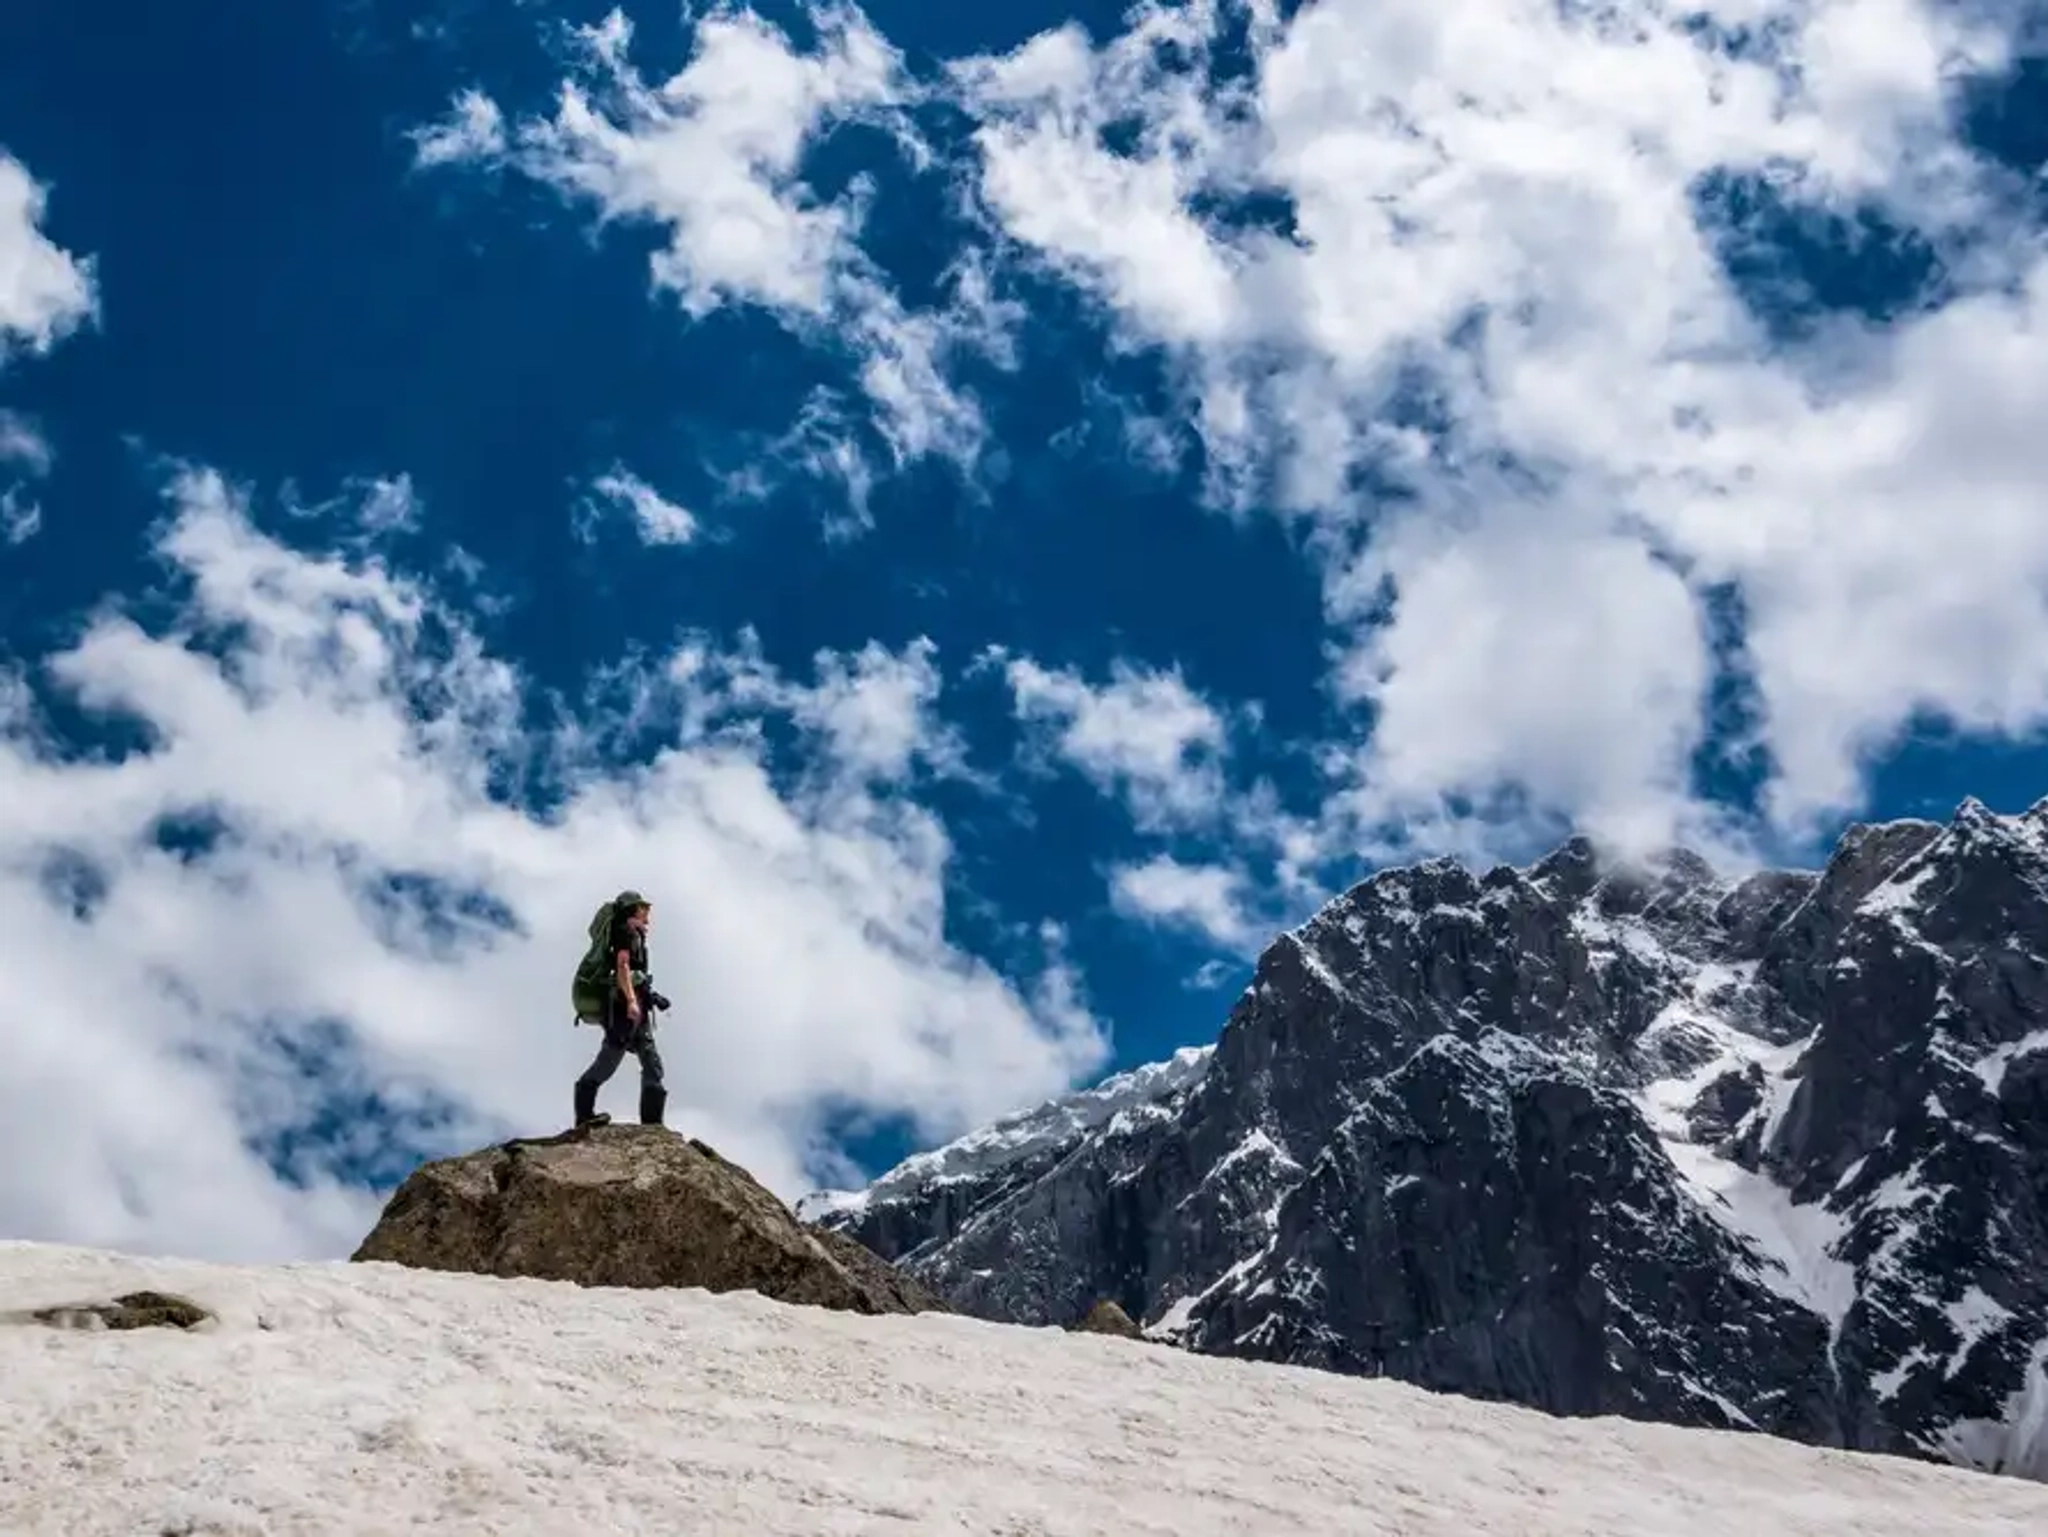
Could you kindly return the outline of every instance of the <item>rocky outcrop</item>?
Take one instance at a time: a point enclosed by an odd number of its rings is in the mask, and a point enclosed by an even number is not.
[[[1072,1332],[1093,1333],[1135,1339],[1142,1338],[1142,1332],[1133,1319],[1114,1301],[1106,1299],[1097,1302],[1081,1319],[1070,1326]]]
[[[215,1318],[209,1310],[186,1297],[155,1291],[138,1291],[104,1301],[74,1303],[38,1309],[29,1314],[33,1321],[59,1328],[120,1331],[153,1328],[195,1329]]]
[[[1917,820],[1850,828],[1824,868],[1724,879],[1689,851],[1623,868],[1578,838],[1532,866],[1475,873],[1447,860],[1375,874],[1267,948],[1213,1048],[1122,1077],[1110,1117],[1056,1102],[893,1170],[865,1191],[810,1197],[802,1207],[823,1226],[861,1238],[970,1313],[1034,1324],[1071,1324],[1107,1296],[1156,1337],[1208,1352],[1314,1365],[1551,1409],[1760,1430],[1827,1445],[1915,1454],[2048,1479],[2048,804],[2009,818],[1969,801],[1947,825]]]
[[[714,1292],[753,1290],[776,1300],[871,1314],[946,1310],[946,1303],[848,1235],[809,1230],[765,1187],[703,1143],[655,1126],[611,1125],[507,1144],[423,1165],[401,1184],[352,1260],[500,1276],[569,1281],[588,1286],[702,1288]]]

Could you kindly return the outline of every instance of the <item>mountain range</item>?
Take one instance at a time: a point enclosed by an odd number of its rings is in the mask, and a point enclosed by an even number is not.
[[[1024,1324],[1066,1324],[1111,1298],[1156,1338],[1197,1352],[1319,1367],[1549,1410],[1731,1428],[2048,1479],[2048,801],[2007,817],[1971,800],[1947,823],[1913,820],[1850,827],[1821,869],[1725,877],[1689,850],[1623,863],[1577,837],[1533,865],[1476,872],[1448,859],[1375,873],[1268,946],[1216,1039],[914,1156],[864,1189],[807,1196],[803,1217],[858,1239],[970,1314]]]

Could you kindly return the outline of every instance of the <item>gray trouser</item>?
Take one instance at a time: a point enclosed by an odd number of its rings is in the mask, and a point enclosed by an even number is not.
[[[615,990],[608,1001],[603,1040],[596,1055],[579,1080],[578,1087],[594,1091],[611,1078],[629,1051],[639,1059],[642,1088],[658,1089],[664,1086],[664,1067],[655,1039],[651,1011],[644,1010],[637,1026],[627,1015],[622,998]]]

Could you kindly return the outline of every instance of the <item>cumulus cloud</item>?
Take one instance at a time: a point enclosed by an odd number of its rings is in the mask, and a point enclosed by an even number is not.
[[[1098,52],[1077,22],[1040,35],[1005,58],[960,60],[952,72],[965,101],[980,117],[973,139],[981,159],[981,193],[1007,233],[1044,257],[1061,275],[1107,299],[1141,338],[1185,345],[1221,342],[1241,333],[1244,317],[1235,253],[1214,240],[1188,200],[1207,186],[1213,165],[1229,151],[1229,137],[1215,120],[1203,73],[1169,65],[1162,52],[1204,46],[1217,9],[1213,4],[1174,9],[1148,5],[1135,9],[1131,30]],[[1136,123],[1140,131],[1130,153],[1112,152],[1104,130]]]
[[[1139,827],[1151,831],[1208,824],[1224,810],[1227,787],[1223,767],[1229,744],[1229,724],[1222,713],[1187,684],[1177,670],[1156,670],[1121,661],[1113,664],[1107,681],[1096,685],[1073,670],[1049,669],[1026,657],[1009,657],[993,648],[984,660],[1001,663],[1016,717],[1032,735],[1039,753],[1077,770],[1103,793],[1122,797]]]
[[[643,479],[621,468],[616,468],[594,479],[591,489],[597,498],[630,517],[643,543],[650,545],[681,545],[693,542],[701,531],[697,520],[688,509],[667,499]],[[595,520],[587,516],[580,520],[581,531],[588,538]],[[586,513],[596,510],[586,505]]]
[[[1791,837],[1860,800],[1866,759],[1920,715],[2016,736],[2048,727],[2048,521],[2036,515],[2048,470],[2037,422],[2048,377],[2041,243],[2002,172],[1969,154],[1953,123],[1955,79],[2000,66],[2010,49],[2010,8],[1947,8],[1912,0],[1694,6],[1331,0],[1294,10],[1220,3],[1138,7],[1125,31],[1098,45],[1071,26],[954,72],[977,128],[978,192],[993,221],[1049,273],[1094,298],[1122,345],[1156,348],[1178,371],[1219,502],[1308,518],[1327,572],[1331,622],[1343,644],[1332,683],[1359,723],[1329,830],[1337,843],[1482,805],[1588,825],[1623,843],[1651,844],[1717,823],[1692,780],[1717,669],[1733,666],[1755,691],[1768,827]],[[1943,281],[1887,324],[1838,318],[1785,335],[1737,288],[1723,259],[1747,198],[1850,232],[1886,220],[1934,255]],[[1741,616],[1735,644],[1717,647],[1704,608],[1713,597]],[[1218,68],[1236,36],[1248,38],[1249,70]]]
[[[825,314],[846,271],[859,264],[856,206],[816,201],[799,177],[806,152],[837,119],[855,119],[893,104],[901,89],[898,56],[872,28],[852,13],[825,13],[818,51],[798,54],[781,31],[747,10],[713,15],[696,28],[694,55],[680,72],[656,87],[645,83],[629,61],[632,25],[617,11],[586,36],[591,82],[565,81],[554,117],[521,124],[520,137],[527,170],[593,202],[607,218],[649,218],[665,226],[670,244],[652,257],[652,277],[694,316],[735,300],[813,316]]]
[[[672,657],[657,684],[661,697],[655,708],[679,715],[694,736],[720,725],[773,713],[803,731],[837,789],[863,792],[873,784],[908,784],[922,770],[949,777],[967,777],[965,747],[957,731],[940,718],[936,706],[943,684],[934,643],[922,637],[895,653],[872,641],[853,654],[821,650],[813,659],[816,682],[806,683],[783,676],[762,657],[758,636],[749,628],[728,648],[701,637],[689,637]]]
[[[49,190],[35,180],[20,161],[0,150],[0,362],[16,351],[43,353],[97,313],[98,297],[92,259],[75,257],[50,240],[41,230]]]
[[[743,303],[853,357],[864,416],[829,388],[730,487],[742,494],[789,470],[843,481],[858,531],[877,472],[857,436],[873,426],[894,463],[930,454],[971,463],[988,429],[955,381],[962,350],[1006,359],[1023,322],[1008,294],[1018,261],[1092,300],[1117,345],[1166,359],[1215,504],[1305,520],[1326,578],[1334,700],[1349,722],[1322,817],[1322,851],[1524,841],[1531,829],[1582,825],[1622,845],[1796,840],[1862,799],[1866,763],[1918,719],[2019,736],[2046,728],[2048,522],[2024,513],[2048,478],[2034,421],[2048,357],[2040,319],[2042,241],[2020,189],[1958,138],[1955,82],[2006,64],[2026,8],[1877,0],[1571,5],[1473,0],[1141,3],[1101,40],[1070,22],[1000,56],[951,60],[927,81],[854,8],[823,7],[809,49],[743,8],[703,16],[684,67],[657,85],[630,65],[631,29],[618,13],[583,34],[584,64],[550,113],[516,123],[475,91],[420,140],[425,161],[502,160],[617,219],[662,229],[650,276],[689,315]],[[862,248],[868,182],[826,199],[804,179],[810,150],[848,124],[880,129],[920,171],[964,150],[973,194],[945,308],[907,311]],[[1810,316],[1788,329],[1732,277],[1728,253],[1783,238],[1752,229],[1759,207],[1811,235],[1916,241],[1931,277],[1876,321]],[[1732,750],[1764,764],[1760,824],[1746,828],[1699,794],[1702,755]],[[1156,828],[1212,797],[1203,767],[1120,780]],[[1755,705],[1734,740],[1712,710],[1732,676]],[[1795,273],[1776,299],[1806,302]]]
[[[410,131],[416,166],[423,169],[502,158],[508,148],[505,121],[501,107],[483,92],[472,89],[458,93],[442,121]]]
[[[656,972],[677,1009],[664,1026],[676,1118],[791,1194],[819,1175],[846,1177],[823,1139],[827,1118],[853,1108],[943,1136],[1098,1068],[1106,1047],[1054,928],[1035,975],[1012,981],[948,939],[946,828],[903,785],[911,765],[947,752],[928,712],[941,681],[928,646],[823,655],[807,680],[697,639],[544,718],[514,667],[494,657],[428,587],[367,555],[295,552],[256,530],[242,494],[208,471],[178,477],[158,551],[177,576],[173,607],[147,623],[113,602],[75,640],[0,689],[0,924],[10,936],[9,986],[0,1002],[0,1225],[13,1235],[246,1257],[342,1253],[373,1215],[351,1173],[566,1120],[569,1086],[596,1042],[568,1025],[565,987],[594,904],[628,883],[654,897]],[[125,729],[112,756],[78,758],[38,709],[51,693]],[[778,722],[805,733],[813,749],[792,777],[771,750]]]
[[[1362,822],[1428,819],[1452,796],[1482,798],[1516,785],[1540,808],[1571,807],[1581,827],[1623,847],[1654,847],[1677,831],[1696,836],[1707,829],[1689,816],[1692,759],[1705,737],[1710,668],[1700,604],[1683,579],[1639,541],[1611,533],[1527,524],[1506,513],[1505,528],[1482,526],[1449,534],[1442,522],[1410,520],[1380,536],[1351,577],[1380,572],[1399,590],[1397,622],[1365,627],[1336,677],[1341,698],[1370,703],[1375,712]],[[1631,641],[1619,655],[1610,650],[1619,635]]]
[[[1325,577],[1332,701],[1343,723],[1315,814],[1225,819],[1278,856],[1278,887],[1303,897],[1321,861],[1443,848],[1487,858],[1576,825],[1633,850],[1683,838],[1735,857],[1805,839],[1864,799],[1866,765],[1916,721],[2022,738],[2048,729],[2048,449],[2036,428],[2048,383],[2047,260],[2032,193],[1958,137],[1956,83],[2007,64],[2028,8],[1909,0],[1628,0],[1593,7],[1538,0],[1200,0],[1136,5],[1103,37],[1064,24],[1001,56],[950,60],[924,82],[855,9],[823,8],[809,49],[746,10],[720,9],[694,24],[689,62],[659,85],[634,70],[621,16],[583,33],[585,62],[549,113],[516,123],[475,92],[420,141],[423,161],[501,161],[599,210],[661,230],[651,281],[688,315],[744,304],[853,357],[859,408],[823,389],[733,489],[791,467],[844,481],[857,530],[878,471],[856,439],[870,425],[897,464],[929,453],[971,463],[988,429],[954,378],[963,349],[1002,360],[1020,332],[1018,265],[1089,300],[1116,348],[1163,358],[1181,409],[1129,403],[1129,422],[1191,430],[1213,504],[1300,520]],[[1127,670],[1104,685],[1019,660],[1005,671],[1037,746],[1125,800],[1148,834],[1215,826],[1227,803],[1225,716],[1166,676]],[[862,249],[869,183],[823,198],[804,177],[811,149],[850,124],[881,130],[920,171],[961,151],[972,192],[948,305],[912,313]],[[1925,260],[1870,316],[1817,313],[1796,259],[1765,288],[1731,263],[1794,239],[1896,244]],[[1700,767],[1718,753],[1763,766],[1755,818],[1703,798]],[[1181,462],[1164,429],[1134,435],[1154,464]]]
[[[1162,853],[1140,863],[1119,865],[1111,872],[1110,887],[1113,906],[1120,913],[1144,923],[1185,928],[1233,954],[1256,952],[1270,937],[1270,929],[1255,921],[1248,909],[1251,894],[1242,872],[1216,864],[1193,865]]]
[[[868,186],[863,179],[836,198],[821,197],[803,178],[808,155],[833,130],[852,123],[879,127],[915,156],[924,151],[903,110],[912,93],[899,53],[851,7],[821,6],[808,11],[817,44],[800,52],[784,32],[747,9],[719,10],[695,23],[690,60],[668,80],[651,85],[630,61],[633,27],[620,11],[580,33],[584,73],[563,83],[554,112],[507,127],[502,108],[473,91],[458,98],[447,120],[416,135],[421,165],[500,160],[596,209],[604,220],[655,224],[667,237],[650,262],[651,283],[694,319],[727,305],[757,306],[814,346],[848,354],[869,419],[895,466],[929,456],[971,467],[987,431],[978,404],[948,376],[948,357],[963,349],[1000,360],[1012,314],[995,300],[974,260],[955,269],[947,306],[921,312],[908,309],[858,243]],[[839,440],[858,468],[836,467],[857,493],[869,470],[849,434]],[[813,406],[811,426],[834,416],[830,396]],[[810,470],[835,467],[812,458]]]

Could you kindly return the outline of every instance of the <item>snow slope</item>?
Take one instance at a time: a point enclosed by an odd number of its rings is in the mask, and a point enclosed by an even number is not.
[[[1610,1420],[1565,1420],[1378,1381],[1180,1353],[1157,1345],[942,1317],[873,1319],[774,1304],[751,1294],[604,1291],[368,1266],[228,1267],[14,1243],[0,1249],[0,1529],[10,1534],[317,1533],[736,1533],[1261,1534],[1562,1537],[1834,1534],[1996,1537],[2048,1531],[2048,1487],[1911,1462],[1820,1451],[1773,1439]],[[146,1287],[179,1291],[218,1311],[220,1322],[193,1333],[55,1330],[23,1321],[23,1311]]]

